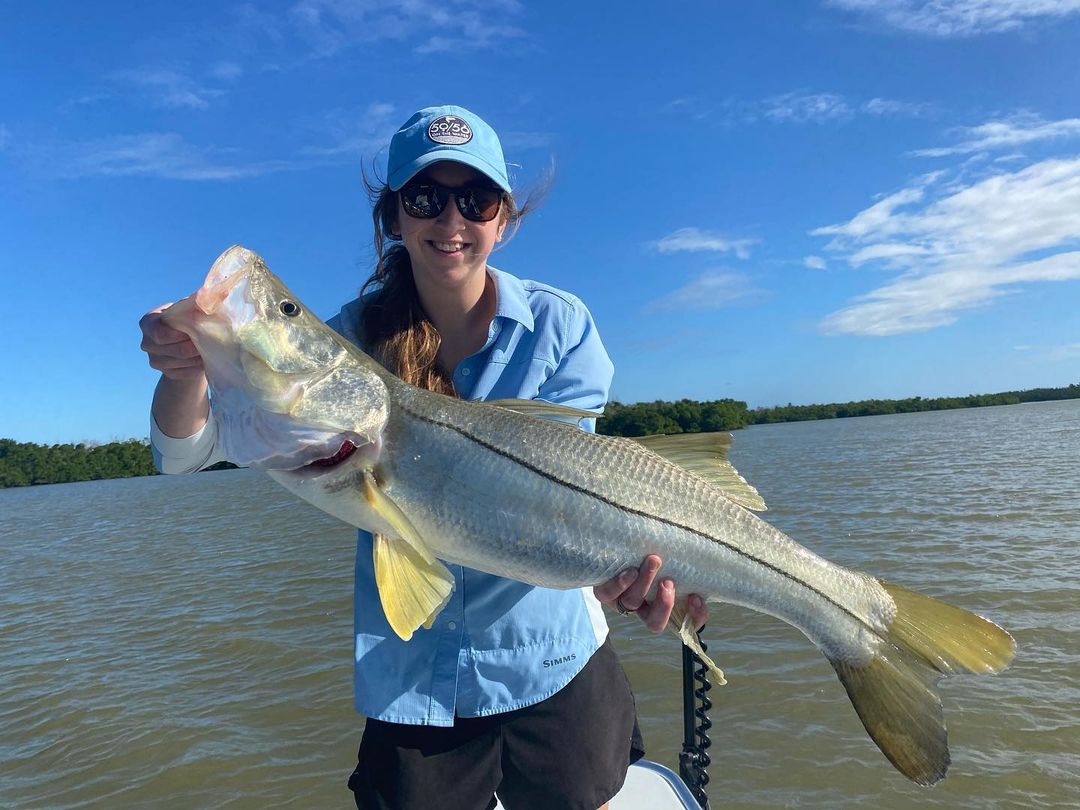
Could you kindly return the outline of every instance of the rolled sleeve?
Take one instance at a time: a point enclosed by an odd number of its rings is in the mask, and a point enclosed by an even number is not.
[[[151,413],[150,440],[153,459],[156,468],[163,474],[182,474],[196,472],[226,459],[217,446],[217,434],[216,423],[211,412],[204,427],[192,436],[180,438],[171,437],[162,432]]]

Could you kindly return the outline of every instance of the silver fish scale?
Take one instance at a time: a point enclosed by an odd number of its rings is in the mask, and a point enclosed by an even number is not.
[[[823,560],[732,501],[698,475],[670,463],[632,441],[594,436],[574,427],[393,385],[390,421],[383,435],[387,494],[404,510],[437,557],[539,585],[566,588],[597,584],[654,552],[664,559],[664,574],[673,578],[682,593],[696,592],[709,599],[740,604],[788,620],[829,651],[865,652],[875,640],[866,625],[882,631],[895,612],[892,600],[874,579]]]

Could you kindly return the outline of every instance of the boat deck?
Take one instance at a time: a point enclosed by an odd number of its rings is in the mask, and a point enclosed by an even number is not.
[[[641,760],[630,767],[623,787],[610,802],[610,810],[700,810],[700,806],[678,775],[668,768],[648,760]],[[501,810],[504,806],[500,803],[496,807]]]

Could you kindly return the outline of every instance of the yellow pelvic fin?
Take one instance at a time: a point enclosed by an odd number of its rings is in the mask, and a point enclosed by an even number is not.
[[[950,760],[946,729],[936,685],[942,675],[955,672],[996,673],[1008,665],[1016,651],[1012,636],[995,624],[972,613],[891,583],[880,583],[893,598],[897,611],[869,662],[859,664],[830,659],[869,735],[897,769],[919,785],[933,785],[945,776]]]
[[[677,605],[673,608],[668,627],[680,638],[681,642],[692,650],[705,664],[717,685],[723,685],[727,683],[723,672],[702,649],[697,633],[694,627],[692,617],[684,606]]]
[[[391,627],[401,639],[408,641],[419,626],[430,628],[436,616],[447,603],[454,588],[454,578],[446,566],[432,555],[407,517],[379,488],[372,474],[367,472],[364,479],[363,493],[370,506],[400,534],[400,539],[387,537],[379,532],[374,535],[373,554],[376,582],[384,612]]]
[[[742,477],[727,458],[732,439],[731,434],[722,432],[705,433],[663,434],[632,438],[638,443],[669,461],[699,475],[721,490],[728,499],[747,509],[755,511],[764,511],[768,508],[757,490]]]

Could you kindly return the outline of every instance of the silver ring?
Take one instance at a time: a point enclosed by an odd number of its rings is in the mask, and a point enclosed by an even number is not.
[[[625,607],[621,600],[621,597],[618,597],[615,602],[615,606],[618,613],[624,616],[630,615],[633,611]]]

